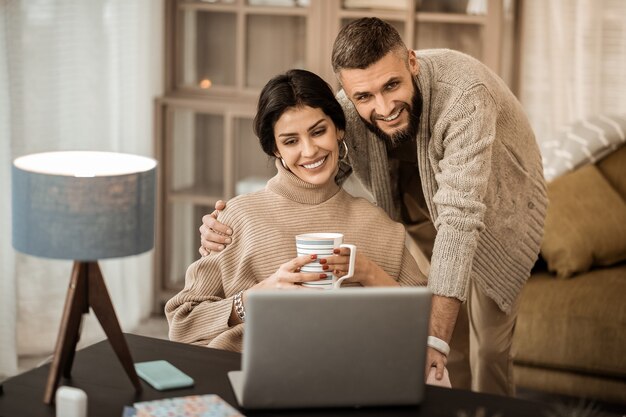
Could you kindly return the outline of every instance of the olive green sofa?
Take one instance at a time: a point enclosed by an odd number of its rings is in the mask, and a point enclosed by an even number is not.
[[[518,387],[585,398],[626,404],[626,146],[622,146],[599,161],[582,166],[553,180],[548,185],[549,205],[544,239],[540,259],[522,293],[513,347],[516,383]]]

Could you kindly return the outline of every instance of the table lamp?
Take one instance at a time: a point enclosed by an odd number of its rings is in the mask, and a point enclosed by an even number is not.
[[[46,258],[74,260],[73,268],[52,362],[44,395],[44,403],[51,404],[59,382],[61,372],[69,379],[75,350],[80,336],[82,316],[91,306],[111,345],[137,392],[142,390],[135,370],[128,346],[122,333],[97,260],[134,255],[150,250],[154,242],[154,223],[156,160],[140,156],[109,152],[68,151],[40,153],[20,157],[14,160],[12,170],[12,239],[14,248],[23,253]]]

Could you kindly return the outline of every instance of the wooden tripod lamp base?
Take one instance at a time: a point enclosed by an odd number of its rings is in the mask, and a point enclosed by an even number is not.
[[[129,349],[121,330],[99,266],[96,261],[84,262],[75,260],[67,294],[59,333],[44,395],[44,402],[52,405],[62,372],[64,378],[70,378],[75,350],[80,336],[79,332],[83,314],[88,313],[91,306],[106,335],[112,347],[136,391],[140,392],[142,388],[138,377],[136,373]]]

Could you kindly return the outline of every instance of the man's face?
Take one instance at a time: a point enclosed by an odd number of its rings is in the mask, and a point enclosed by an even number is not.
[[[417,128],[417,122],[414,114],[416,99],[416,89],[414,85],[413,77],[418,71],[417,59],[413,51],[409,51],[408,65],[397,53],[390,52],[381,59],[365,69],[344,69],[339,72],[340,80],[347,95],[354,105],[360,116],[369,128],[393,147],[413,137]]]

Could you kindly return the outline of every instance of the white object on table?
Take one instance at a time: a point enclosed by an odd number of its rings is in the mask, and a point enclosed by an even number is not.
[[[76,388],[64,386],[58,388],[56,392],[55,402],[56,406],[56,417],[87,417],[87,395],[83,390]]]

